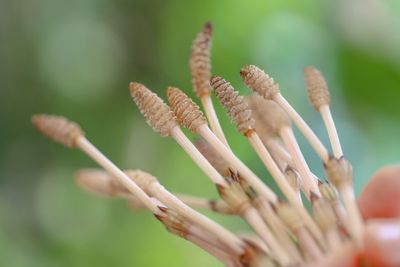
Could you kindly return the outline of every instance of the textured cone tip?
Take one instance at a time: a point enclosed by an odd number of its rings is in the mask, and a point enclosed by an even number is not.
[[[162,137],[165,137],[170,135],[172,129],[178,125],[177,121],[170,108],[164,102],[164,101],[142,84],[135,82],[131,82],[129,86],[131,95],[134,102],[135,102],[139,109],[146,119],[146,122],[152,127],[154,131],[159,132]]]
[[[240,74],[243,79],[244,83],[251,89],[266,99],[272,100],[276,94],[280,93],[279,86],[278,84],[274,82],[273,78],[271,77],[258,67],[254,65],[246,65],[240,70]]]
[[[51,139],[68,147],[73,148],[77,146],[76,142],[78,138],[84,135],[84,134],[79,125],[74,122],[70,121],[64,117],[60,116],[43,114],[39,114],[32,117],[32,122],[37,129],[44,135]]]
[[[212,34],[213,28],[213,23],[210,21],[209,21],[205,23],[203,27],[203,32],[208,34]]]
[[[313,66],[309,66],[304,68],[304,77],[307,89],[309,100],[317,111],[322,105],[330,105],[331,100],[329,90],[325,79],[321,72]]]
[[[109,175],[104,171],[96,169],[82,169],[77,171],[75,175],[76,184],[81,188],[89,192],[96,193],[101,195],[110,197],[118,195],[120,193],[126,193],[127,191],[121,186],[117,182],[113,177]]]
[[[184,93],[180,89],[173,87],[169,87],[167,90],[167,97],[174,114],[178,120],[183,126],[191,131],[196,133],[201,125],[207,124],[206,118],[205,118],[198,105],[194,102]]]
[[[154,183],[158,183],[158,179],[152,175],[148,173],[141,170],[124,170],[125,174],[130,178],[147,194],[151,195],[151,187]]]
[[[202,97],[210,94],[211,88],[209,84],[209,80],[211,76],[211,52],[212,32],[213,28],[211,22],[207,22],[204,26],[201,32],[200,31],[192,45],[191,55],[189,63],[191,71],[193,89],[197,97]]]
[[[275,136],[279,135],[279,131],[284,127],[291,127],[291,120],[287,114],[278,104],[271,100],[267,100],[256,94],[252,94],[248,99],[248,102],[253,112],[256,123],[256,130],[262,134],[268,136]]]
[[[236,125],[237,130],[242,133],[246,134],[250,132],[254,129],[254,121],[251,110],[248,105],[244,99],[226,80],[219,76],[213,76],[211,79],[211,84],[214,89],[214,92],[217,98],[227,111],[230,118]]]

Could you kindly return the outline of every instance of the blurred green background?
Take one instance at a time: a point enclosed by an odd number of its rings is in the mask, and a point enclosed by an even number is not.
[[[0,257],[0,267],[50,266],[220,266],[215,260],[187,242],[168,234],[151,214],[131,212],[124,201],[105,199],[82,191],[74,184],[73,173],[79,168],[96,166],[79,151],[71,151],[44,138],[33,129],[30,120],[31,114],[43,112],[64,115],[80,123],[90,140],[122,168],[139,168],[154,173],[170,190],[212,197],[217,196],[213,186],[184,153],[171,139],[161,138],[147,126],[128,95],[128,83],[133,80],[142,82],[164,97],[166,86],[178,86],[192,95],[188,59],[191,43],[205,21],[211,20],[216,28],[212,52],[213,73],[226,77],[244,94],[248,94],[237,72],[245,64],[258,64],[280,83],[284,95],[306,119],[327,145],[326,134],[319,116],[308,103],[302,75],[304,66],[314,65],[321,69],[328,80],[333,98],[333,111],[345,152],[353,164],[358,193],[376,168],[399,161],[400,127],[400,2],[396,0],[353,0],[319,1],[315,0],[197,1],[161,0],[157,1],[55,0],[0,0]],[[240,157],[267,181],[269,177],[243,137],[236,133],[223,111],[218,107],[222,123],[231,144]],[[304,152],[313,170],[322,176],[321,163],[304,140],[298,135]],[[232,230],[242,231],[246,227],[236,219],[211,215]]]

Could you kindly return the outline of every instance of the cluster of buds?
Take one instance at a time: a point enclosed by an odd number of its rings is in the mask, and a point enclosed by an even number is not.
[[[304,73],[310,101],[322,117],[327,130],[332,149],[332,155],[303,119],[281,94],[278,84],[258,66],[246,65],[239,71],[244,83],[254,92],[249,97],[241,96],[228,81],[221,77],[211,75],[210,55],[212,36],[212,24],[207,23],[194,41],[190,61],[194,92],[202,104],[204,115],[199,106],[182,91],[175,87],[168,87],[167,94],[169,105],[143,84],[132,82],[129,87],[132,98],[149,125],[162,136],[173,138],[198,166],[216,187],[221,199],[210,199],[170,192],[162,186],[157,178],[141,170],[121,170],[105,156],[87,139],[79,126],[63,117],[51,115],[35,115],[32,120],[37,129],[53,140],[72,148],[80,149],[99,164],[103,169],[81,169],[76,174],[77,184],[83,189],[106,196],[124,198],[133,208],[148,210],[163,224],[170,233],[185,239],[203,249],[227,266],[237,267],[302,266],[319,263],[346,243],[353,242],[357,247],[362,248],[362,232],[364,224],[354,198],[351,165],[344,157],[330,109],[330,97],[326,81],[320,72],[314,67],[306,67]],[[246,138],[284,196],[280,197],[234,154],[218,120],[211,98],[212,91],[239,131]],[[293,124],[297,127],[312,146],[326,170],[326,178],[315,175],[309,168],[292,130]],[[237,234],[200,213],[198,209],[206,209],[229,216],[236,216],[249,224],[253,232],[246,234]],[[200,140],[193,143],[181,130],[180,125],[199,136]],[[311,211],[307,210],[305,201],[311,205]]]

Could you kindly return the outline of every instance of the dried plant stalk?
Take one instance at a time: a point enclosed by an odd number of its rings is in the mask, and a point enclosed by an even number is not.
[[[312,104],[317,111],[320,112],[327,130],[329,138],[335,157],[340,158],[343,154],[342,148],[339,139],[338,135],[332,115],[330,109],[331,98],[329,92],[328,86],[322,74],[319,70],[311,66],[304,69],[304,75],[308,93],[309,98]]]
[[[75,123],[70,121],[63,117],[43,114],[41,115],[35,115],[32,120],[37,129],[47,136],[55,141],[70,147],[78,148],[84,152],[112,175],[119,179],[122,184],[132,193],[143,202],[144,205],[155,214],[159,214],[159,209],[152,199],[147,196],[136,184],[113,163],[85,138],[79,126]]]
[[[214,108],[210,94],[211,90],[211,87],[209,82],[211,77],[211,65],[210,63],[211,59],[210,54],[213,28],[211,23],[207,21],[202,30],[197,36],[193,43],[190,61],[190,68],[192,77],[193,89],[196,95],[201,101],[212,130],[221,141],[227,146],[229,146],[220,124]]]
[[[264,71],[253,65],[247,65],[241,69],[240,74],[247,86],[253,90],[266,99],[275,101],[278,104],[285,110],[318,154],[324,162],[329,159],[329,155],[325,147],[307,124],[303,119],[293,108],[280,93],[279,87],[270,76],[267,75]]]

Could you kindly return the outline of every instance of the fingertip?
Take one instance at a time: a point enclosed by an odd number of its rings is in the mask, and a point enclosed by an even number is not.
[[[358,201],[359,207],[365,220],[372,218],[391,218],[400,216],[400,165],[391,166],[385,167],[377,171],[366,186],[360,196]]]
[[[373,220],[369,222],[366,228],[364,235],[365,244],[364,253],[364,259],[368,262],[374,266],[389,267],[393,267],[400,266],[400,256],[399,252],[400,244],[400,220],[380,220]]]

